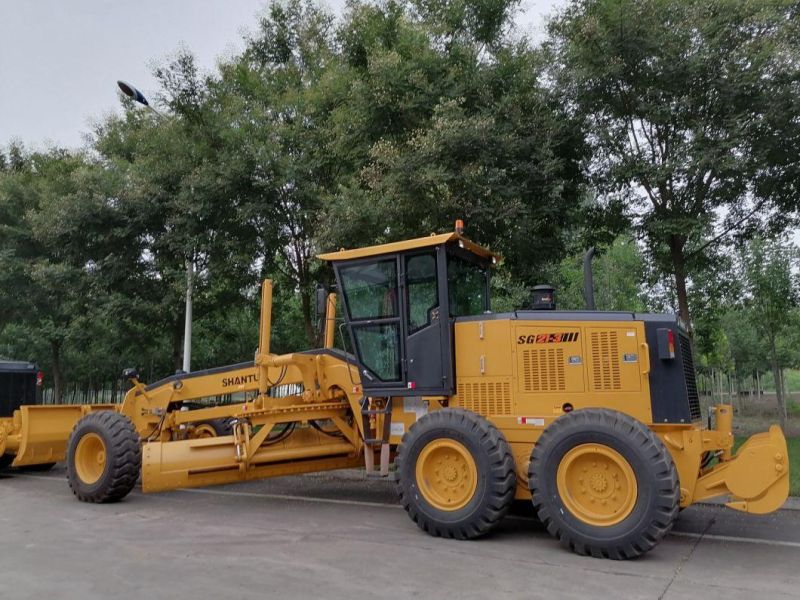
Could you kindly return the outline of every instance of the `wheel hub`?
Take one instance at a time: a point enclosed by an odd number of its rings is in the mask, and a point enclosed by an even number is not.
[[[105,444],[101,437],[95,433],[87,433],[80,440],[76,448],[74,462],[77,474],[81,481],[88,485],[96,483],[102,476],[105,470],[107,461],[107,456]]]
[[[602,444],[583,444],[573,448],[565,454],[559,465],[557,473],[557,488],[562,501],[567,509],[577,518],[586,523],[597,526],[609,526],[619,523],[629,516],[635,507],[638,492],[635,474],[627,460],[615,450]]]
[[[207,423],[203,423],[194,427],[189,437],[193,439],[203,439],[217,437],[216,431],[213,426]]]
[[[593,492],[598,493],[598,494],[604,492],[608,487],[608,483],[604,475],[597,473],[593,473],[591,479],[591,485]]]
[[[416,466],[416,479],[418,488],[427,502],[439,510],[453,511],[465,507],[474,495],[477,488],[477,467],[469,450],[459,442],[451,439],[438,439],[426,444],[419,456]]]

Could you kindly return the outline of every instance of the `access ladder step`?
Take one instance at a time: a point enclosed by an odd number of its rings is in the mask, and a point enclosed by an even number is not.
[[[388,444],[390,436],[392,408],[392,402],[391,398],[387,398],[385,408],[362,408],[361,412],[363,425],[363,431],[367,434],[371,431],[370,422],[370,417],[374,416],[383,415],[383,424],[381,432],[376,431],[375,434],[382,437],[364,437],[364,443],[368,446],[374,446],[384,444]]]

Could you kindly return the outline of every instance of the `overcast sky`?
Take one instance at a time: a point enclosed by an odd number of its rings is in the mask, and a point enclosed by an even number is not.
[[[116,79],[125,79],[148,93],[157,87],[151,72],[154,63],[162,61],[183,44],[192,50],[203,68],[212,70],[218,58],[231,54],[241,47],[242,32],[254,27],[255,17],[266,5],[265,0],[138,0],[134,3],[115,0],[0,0],[0,148],[16,138],[30,148],[39,149],[52,145],[80,147],[93,119],[118,108]],[[541,35],[545,15],[566,0],[524,0],[516,24],[521,30]],[[338,13],[345,0],[329,0],[324,3]]]

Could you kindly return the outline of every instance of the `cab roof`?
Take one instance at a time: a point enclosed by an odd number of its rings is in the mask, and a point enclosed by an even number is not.
[[[342,261],[402,252],[421,248],[432,247],[457,242],[460,247],[481,257],[489,259],[494,263],[498,263],[501,259],[500,255],[496,254],[485,248],[471,241],[457,232],[452,232],[441,234],[431,234],[430,236],[349,250],[343,249],[333,252],[325,253],[317,256],[322,260],[331,261]]]

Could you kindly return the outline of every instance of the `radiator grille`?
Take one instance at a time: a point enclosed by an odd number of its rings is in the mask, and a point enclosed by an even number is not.
[[[533,350],[524,350],[523,355],[523,374],[524,392],[549,392],[566,391],[564,353],[563,349],[548,348]]]
[[[474,383],[459,383],[458,392],[460,403],[465,408],[481,415],[510,415],[512,411],[511,406],[511,396],[510,383],[506,381],[483,381]]]
[[[696,375],[693,360],[693,355],[691,343],[688,337],[682,331],[679,335],[679,343],[684,373],[690,416],[692,421],[700,420],[702,415],[700,406],[696,380]]]
[[[621,390],[621,379],[618,335],[616,331],[600,331],[591,333],[593,379],[594,389],[601,391]]]

